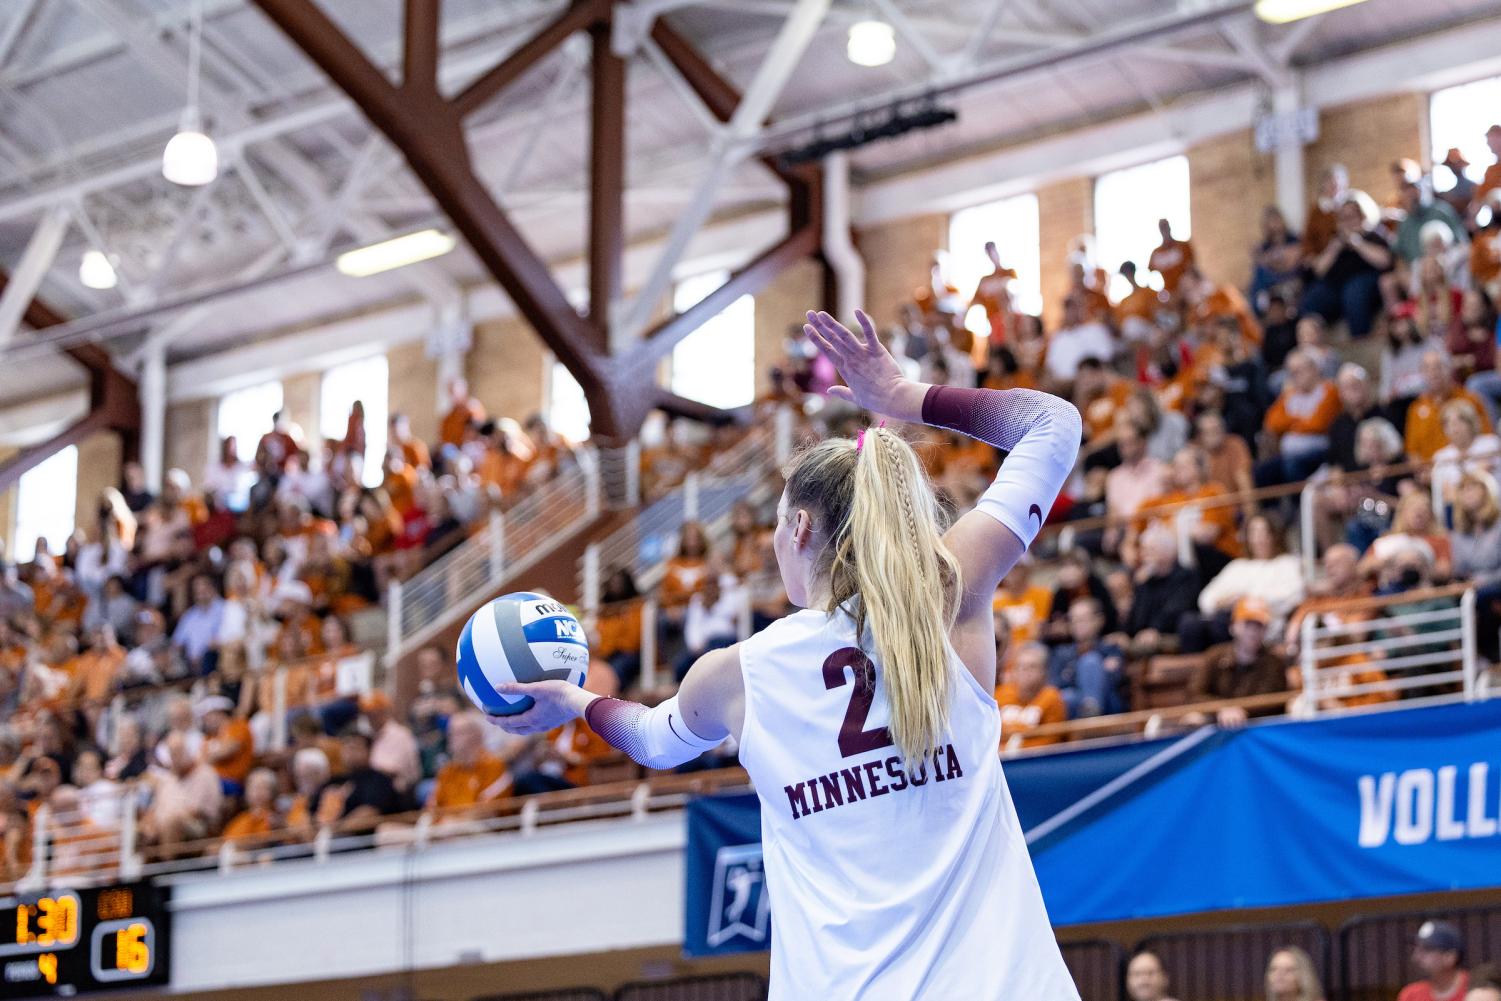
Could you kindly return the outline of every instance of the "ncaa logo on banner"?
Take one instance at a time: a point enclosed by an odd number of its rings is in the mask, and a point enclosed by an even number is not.
[[[721,847],[716,854],[706,940],[708,947],[717,948],[740,938],[749,947],[764,948],[769,938],[769,897],[765,891],[762,846],[758,843]]]

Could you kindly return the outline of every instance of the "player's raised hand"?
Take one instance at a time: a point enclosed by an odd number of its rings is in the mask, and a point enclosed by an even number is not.
[[[856,316],[861,332],[856,334],[825,312],[808,312],[804,331],[833,363],[847,385],[830,387],[829,395],[851,402],[869,411],[901,420],[920,420],[924,387],[905,378],[895,359],[881,342],[869,317],[857,309]]]

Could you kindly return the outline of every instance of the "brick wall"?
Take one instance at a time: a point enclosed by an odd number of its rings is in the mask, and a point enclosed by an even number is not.
[[[175,403],[168,407],[165,424],[164,469],[183,468],[197,484],[207,464],[218,448],[215,431],[216,400],[200,399]],[[255,443],[241,444],[247,451],[254,448]]]
[[[99,496],[106,488],[119,486],[122,455],[120,440],[114,433],[104,432],[90,436],[78,445],[78,481],[76,490],[75,525],[91,530],[95,522]],[[189,469],[190,476],[196,477],[201,471],[201,466],[197,469]]]
[[[1044,304],[1044,321],[1049,330],[1061,320],[1062,301],[1069,285],[1068,248],[1071,240],[1079,235],[1093,232],[1093,177],[1079,177],[1056,182],[1040,188],[1037,193],[1039,213],[1041,288]]]
[[[547,355],[541,341],[527,323],[517,316],[480,324],[475,327],[472,346],[466,360],[466,375],[472,393],[485,404],[490,414],[522,420],[541,410],[544,400],[545,363]]]
[[[818,261],[806,260],[793,265],[776,278],[755,297],[755,346],[756,390],[758,395],[769,388],[769,368],[784,355],[784,344],[791,328],[800,327],[806,311],[822,307],[822,268]]]
[[[1404,157],[1426,162],[1428,158],[1426,146],[1427,100],[1424,94],[1408,93],[1332,107],[1320,113],[1320,138],[1305,148],[1307,188],[1310,198],[1315,196],[1320,175],[1331,163],[1341,162],[1348,168],[1351,186],[1366,190],[1380,204],[1385,204],[1395,196],[1388,168],[1394,160]]]
[[[346,429],[342,423],[337,428],[327,429],[319,426],[321,372],[307,372],[283,378],[283,411],[291,421],[301,428],[310,451],[321,452],[322,436],[329,434],[341,437]]]
[[[911,300],[915,289],[928,283],[931,260],[935,251],[945,246],[947,241],[947,215],[932,214],[909,218],[860,230],[855,233],[855,244],[865,260],[866,270],[865,308],[879,325],[884,326],[895,321],[899,305]]]
[[[431,442],[437,439],[440,402],[436,360],[428,357],[425,343],[420,340],[392,348],[387,355],[389,372],[388,413],[402,412],[409,418],[413,434],[423,441]]]
[[[1197,144],[1187,151],[1190,174],[1190,213],[1196,258],[1208,276],[1245,288],[1251,277],[1250,247],[1259,240],[1259,218],[1264,205],[1275,204],[1276,193],[1273,157],[1256,152],[1251,131],[1244,130]]]

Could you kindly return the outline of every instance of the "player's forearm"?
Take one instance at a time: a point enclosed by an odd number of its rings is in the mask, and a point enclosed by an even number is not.
[[[653,769],[669,769],[688,762],[723,743],[723,738],[709,739],[700,737],[689,728],[676,696],[654,708],[648,708],[638,703],[603,697],[592,697],[584,713],[585,723],[611,746],[625,753],[637,763]]]

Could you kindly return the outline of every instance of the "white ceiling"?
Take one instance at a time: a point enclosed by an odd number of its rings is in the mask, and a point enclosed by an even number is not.
[[[257,275],[295,274],[194,310],[171,345],[171,360],[195,357],[302,324],[416,296],[439,300],[486,276],[467,249],[431,264],[370,279],[346,279],[325,265],[332,251],[435,220],[435,207],[392,149],[248,0],[206,0],[203,99],[209,126],[231,166],[211,188],[192,191],[165,183],[155,165],[185,101],[188,0],[7,0],[0,4],[0,266],[13,271],[43,211],[58,203],[78,210],[40,295],[69,317],[104,316]],[[1275,49],[1296,41],[1295,66],[1498,15],[1496,0],[1370,0],[1304,28],[1271,28],[1239,17],[1240,28],[1211,25],[1027,71],[945,98],[961,115],[951,126],[867,147],[853,155],[857,181],[1147,108],[1255,77],[1234,38]],[[576,255],[584,245],[587,180],[588,47],[575,45],[546,59],[469,122],[471,146],[483,176],[540,254],[555,260]],[[681,214],[706,160],[708,142],[698,119],[644,56],[629,62],[627,225],[633,235],[663,232]],[[1009,0],[974,61],[999,67],[1178,13],[1226,6],[1231,0]],[[785,121],[927,81],[933,72],[910,38],[901,38],[896,60],[876,70],[853,66],[843,54],[846,27],[871,9],[872,0],[833,0],[833,7],[773,108],[772,122]],[[741,89],[747,86],[794,3],[783,0],[685,0],[664,16]],[[454,90],[499,59],[564,7],[564,0],[448,0],[444,5],[444,88]],[[947,59],[965,47],[993,0],[890,0],[933,53]],[[26,345],[24,333],[0,355],[0,403],[35,397],[81,381],[79,369],[67,360]],[[324,9],[387,68],[399,61],[400,0],[320,0]],[[780,186],[762,167],[740,167],[714,205],[725,214],[778,202]],[[114,254],[132,290],[90,291],[77,282],[77,260],[93,238]],[[109,329],[108,344],[122,358],[173,316],[163,315]]]

